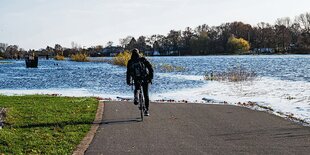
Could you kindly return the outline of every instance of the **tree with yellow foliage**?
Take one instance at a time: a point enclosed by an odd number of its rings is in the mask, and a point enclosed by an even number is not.
[[[237,38],[233,36],[229,38],[227,44],[228,48],[230,52],[239,53],[239,54],[242,53],[248,52],[250,48],[250,45],[248,41],[242,38]]]

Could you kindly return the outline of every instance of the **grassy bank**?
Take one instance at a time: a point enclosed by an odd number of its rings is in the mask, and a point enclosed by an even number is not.
[[[97,99],[91,98],[77,98],[63,97],[41,96],[35,95],[37,96],[0,96],[0,107],[3,107],[7,109],[4,128],[0,130],[0,153],[9,154],[71,154],[75,148],[89,130],[92,122],[94,119],[98,103]]]

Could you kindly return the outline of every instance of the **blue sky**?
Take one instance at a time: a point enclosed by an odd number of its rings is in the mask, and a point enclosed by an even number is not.
[[[112,41],[116,44],[119,44],[119,39],[124,38],[129,35],[136,37],[143,35],[162,34],[166,35],[171,29],[179,30],[183,30],[188,26],[193,28],[202,24],[207,24],[211,26],[216,26],[226,22],[240,21],[254,25],[260,22],[267,22],[273,24],[277,18],[284,17],[289,17],[293,18],[301,13],[310,12],[310,0],[226,0],[0,0],[0,43],[16,44],[25,49],[35,49],[44,48],[47,46],[53,46],[58,43],[66,47],[71,47],[72,40],[82,46],[88,47],[95,45],[101,45],[105,46],[108,41]]]

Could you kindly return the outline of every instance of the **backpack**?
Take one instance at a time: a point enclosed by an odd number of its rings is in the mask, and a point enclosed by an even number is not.
[[[146,78],[148,73],[145,65],[141,60],[142,59],[138,59],[140,60],[134,61],[130,64],[130,68],[131,72],[130,74],[134,80],[141,80]]]

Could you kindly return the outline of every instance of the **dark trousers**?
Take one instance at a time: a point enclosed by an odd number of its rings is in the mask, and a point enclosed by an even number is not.
[[[138,98],[139,94],[139,93],[138,89],[139,91],[141,87],[143,92],[145,103],[146,108],[148,111],[149,107],[149,100],[148,87],[148,83],[146,82],[141,82],[135,81],[134,84],[135,85],[134,96],[136,98]]]

